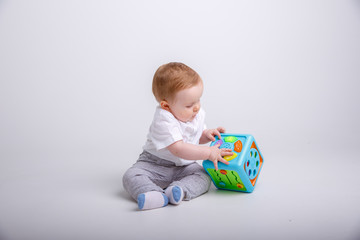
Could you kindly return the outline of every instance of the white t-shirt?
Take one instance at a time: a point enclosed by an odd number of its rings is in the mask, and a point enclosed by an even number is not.
[[[146,151],[160,158],[170,161],[174,162],[176,166],[181,166],[190,164],[195,161],[189,160],[185,160],[178,157],[172,154],[167,148],[167,147],[176,142],[181,140],[186,143],[198,144],[203,131],[206,128],[205,123],[205,111],[201,108],[196,116],[193,121],[184,123],[178,120],[169,112],[165,110],[158,106],[155,112],[153,121],[150,127],[149,132],[147,136],[147,140],[143,148]]]

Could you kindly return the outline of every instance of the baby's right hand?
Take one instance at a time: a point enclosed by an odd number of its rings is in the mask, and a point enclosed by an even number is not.
[[[229,156],[233,155],[232,150],[230,149],[224,148],[220,149],[220,144],[217,144],[208,148],[210,148],[209,160],[213,162],[215,167],[215,170],[218,170],[218,161],[219,161],[227,165],[230,163],[223,158],[222,156]]]

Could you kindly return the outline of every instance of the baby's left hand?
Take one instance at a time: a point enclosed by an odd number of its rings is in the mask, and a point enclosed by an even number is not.
[[[215,141],[215,137],[213,136],[218,136],[219,139],[221,139],[221,137],[220,133],[225,133],[225,128],[221,127],[219,127],[215,129],[208,129],[204,130],[204,134],[209,141]]]

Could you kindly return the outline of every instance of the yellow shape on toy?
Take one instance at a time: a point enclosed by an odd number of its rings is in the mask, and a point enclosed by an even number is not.
[[[235,152],[231,152],[234,154],[230,156],[224,156],[224,158],[226,161],[230,161],[237,157],[237,154]]]

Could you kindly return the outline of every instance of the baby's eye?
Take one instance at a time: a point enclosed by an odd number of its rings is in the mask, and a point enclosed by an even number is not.
[[[186,108],[191,108],[192,106],[193,105],[190,105],[186,106]]]

